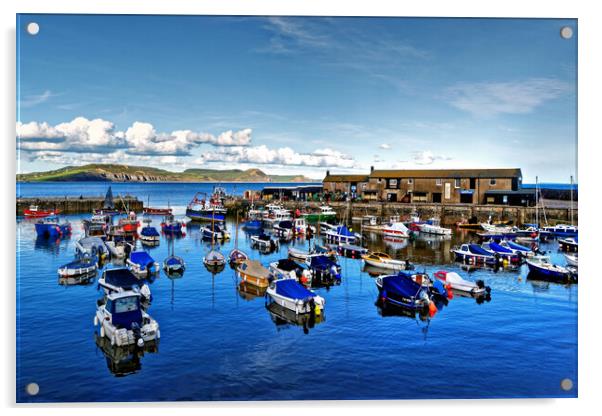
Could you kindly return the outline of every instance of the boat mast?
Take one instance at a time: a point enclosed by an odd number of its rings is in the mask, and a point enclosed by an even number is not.
[[[572,227],[574,223],[573,214],[573,177],[571,174],[570,179],[570,217],[571,225]]]
[[[238,239],[239,221],[239,212],[237,209],[236,214],[236,227],[235,244],[235,249],[239,248],[238,247]]]
[[[538,206],[539,202],[538,193],[539,193],[538,188],[538,176],[536,176],[536,182],[535,189],[536,193],[535,197],[536,199],[536,203],[535,207],[536,211],[535,213],[536,215],[536,225],[538,229],[540,227],[539,222],[539,217]]]

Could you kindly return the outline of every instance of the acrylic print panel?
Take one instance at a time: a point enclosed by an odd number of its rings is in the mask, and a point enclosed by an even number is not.
[[[504,19],[59,15],[17,15],[17,402],[49,402],[370,399],[577,397],[578,220],[576,162],[576,19]]]

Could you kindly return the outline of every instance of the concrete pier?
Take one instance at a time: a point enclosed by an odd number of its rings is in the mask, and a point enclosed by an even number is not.
[[[102,208],[104,197],[97,196],[83,196],[79,197],[51,197],[17,198],[16,207],[16,216],[23,216],[23,211],[31,205],[36,205],[43,210],[58,210],[64,214],[91,213],[93,210]],[[114,201],[116,209],[123,210],[128,209],[137,212],[143,211],[143,202],[132,196],[119,197],[115,196]]]

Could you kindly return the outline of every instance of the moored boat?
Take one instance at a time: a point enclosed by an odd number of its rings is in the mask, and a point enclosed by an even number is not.
[[[279,246],[279,242],[268,235],[262,233],[259,235],[255,235],[251,236],[251,245],[253,248],[257,248],[265,252],[271,252],[276,250]]]
[[[529,277],[538,280],[549,280],[561,282],[567,282],[571,280],[571,272],[566,268],[562,266],[551,263],[547,258],[538,258],[536,259],[527,259],[526,262],[529,269]]]
[[[187,206],[186,212],[186,216],[195,221],[207,221],[224,222],[227,210],[223,205],[221,194],[214,193],[211,198],[207,198],[206,193],[197,192]],[[203,199],[199,199],[199,195],[203,195]]]
[[[444,284],[450,286],[452,290],[453,290],[470,294],[474,296],[483,296],[491,292],[491,288],[485,285],[484,280],[478,280],[475,282],[466,280],[458,274],[454,272],[442,271],[438,271],[433,275]]]
[[[159,264],[145,251],[132,251],[129,257],[126,261],[133,273],[139,278],[148,278],[155,274],[159,273]]]
[[[76,255],[81,256],[89,255],[91,257],[97,256],[101,262],[108,256],[108,250],[106,246],[104,241],[99,237],[86,237],[81,239],[75,243]]]
[[[380,252],[369,252],[361,256],[362,260],[367,264],[371,266],[376,267],[383,269],[398,271],[405,270],[409,270],[413,269],[413,265],[407,260],[399,260],[391,258],[391,256],[386,253]]]
[[[49,216],[53,216],[58,214],[61,212],[58,210],[44,210],[39,208],[39,206],[35,205],[31,205],[30,207],[24,210],[24,215],[25,217],[34,218],[40,218]]]
[[[292,311],[296,314],[304,314],[309,313],[317,315],[321,315],[323,311],[325,303],[324,299],[313,292],[309,290],[292,278],[275,280],[270,283],[266,292],[272,301],[283,307]]]
[[[566,260],[568,266],[571,266],[578,267],[578,256],[575,252],[575,254],[571,254],[565,253],[564,256]]]
[[[558,239],[559,247],[560,249],[564,251],[577,252],[578,250],[578,237],[565,237],[567,238]]]
[[[388,237],[405,238],[410,238],[410,230],[401,222],[390,222],[382,227],[382,231],[384,235]]]
[[[243,251],[239,249],[235,248],[236,249],[231,250],[228,256],[229,263],[233,265],[237,265],[242,263],[245,260],[249,259],[249,256]]]
[[[304,261],[312,273],[312,285],[319,284],[325,285],[340,284],[341,280],[341,266],[327,256],[323,255],[311,255]]]
[[[213,223],[205,226],[202,230],[202,238],[205,240],[225,240],[230,239],[230,234],[223,225],[217,223]]]
[[[327,231],[325,235],[328,242],[338,244],[353,244],[360,239],[358,237],[352,230],[348,228],[344,225],[340,225],[335,228]]]
[[[132,272],[131,270],[125,267],[106,269],[102,274],[98,281],[98,286],[103,289],[105,294],[118,293],[128,291],[140,293],[142,301],[149,303],[152,299],[150,288],[147,283],[138,279]]]
[[[403,274],[398,274],[394,275],[388,275],[376,277],[375,282],[379,292],[379,297],[383,307],[390,305],[405,308],[412,310],[429,310],[434,314],[437,310],[434,302],[427,288],[416,282],[409,277]]]
[[[288,258],[282,259],[275,262],[270,263],[269,268],[271,275],[274,279],[283,279],[292,278],[296,279],[305,286],[311,286],[312,274],[307,265],[300,262],[297,262]]]
[[[151,221],[150,219],[143,220],[147,225],[141,229],[139,237],[142,244],[151,245],[155,246],[160,243],[160,234],[155,228],[150,225]]]
[[[249,284],[256,286],[260,288],[264,288],[268,287],[270,279],[270,274],[269,270],[261,265],[261,263],[255,260],[244,260],[241,264],[237,266],[236,270],[241,280]]]
[[[324,205],[320,207],[318,212],[308,212],[301,214],[306,220],[308,222],[316,222],[334,220],[336,219],[336,213],[330,206]]]
[[[176,220],[174,216],[170,213],[163,218],[161,225],[161,229],[163,233],[182,233],[185,226],[184,221]]]
[[[448,228],[445,228],[440,225],[440,220],[437,218],[432,218],[427,221],[423,223],[416,224],[417,229],[421,233],[447,236],[452,234],[452,230]]]
[[[95,256],[83,255],[73,261],[63,265],[58,268],[58,273],[59,277],[63,278],[68,277],[77,277],[86,276],[90,275],[95,274],[98,268],[98,258]]]
[[[455,247],[450,251],[455,254],[456,260],[472,262],[477,263],[492,264],[496,264],[498,261],[495,256],[495,254],[487,250],[476,244],[463,244],[459,247]]]
[[[72,228],[70,223],[66,222],[60,223],[58,216],[49,216],[40,220],[35,223],[35,230],[37,235],[43,237],[48,237],[52,238],[61,237],[71,234]]]

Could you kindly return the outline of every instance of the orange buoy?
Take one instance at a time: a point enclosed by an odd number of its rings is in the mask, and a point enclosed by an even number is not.
[[[430,301],[428,306],[429,310],[429,314],[432,318],[435,315],[438,310],[436,306],[433,301]]]

